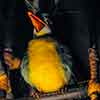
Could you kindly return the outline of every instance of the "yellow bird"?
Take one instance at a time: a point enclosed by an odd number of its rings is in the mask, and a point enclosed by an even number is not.
[[[44,93],[58,91],[59,89],[64,87],[64,85],[68,85],[71,78],[71,72],[70,68],[69,68],[71,64],[67,63],[64,63],[62,56],[64,56],[64,52],[61,56],[59,52],[64,48],[60,48],[59,44],[54,40],[53,39],[48,37],[49,38],[44,38],[40,37],[43,36],[47,34],[51,31],[47,24],[46,24],[40,19],[36,16],[34,15],[30,12],[28,12],[28,16],[29,16],[35,28],[34,34],[39,38],[34,39],[29,42],[27,52],[24,58],[23,59],[21,66],[21,71],[22,75],[27,83],[33,87],[34,87],[40,92],[46,92]],[[66,56],[69,58],[71,58],[71,56]],[[66,60],[68,60],[67,58]]]

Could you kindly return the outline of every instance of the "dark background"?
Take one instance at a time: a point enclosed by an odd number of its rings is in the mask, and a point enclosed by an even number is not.
[[[46,5],[46,6],[49,10],[50,15],[53,22],[54,35],[55,35],[57,40],[63,44],[68,46],[71,50],[73,57],[74,62],[75,60],[74,72],[79,82],[80,81],[86,80],[89,78],[88,75],[89,70],[88,65],[88,49],[90,45],[90,40],[89,42],[90,37],[89,35],[90,31],[93,32],[95,32],[95,28],[97,30],[96,32],[98,36],[98,44],[100,40],[99,38],[100,38],[99,30],[100,32],[99,24],[100,20],[98,13],[97,14],[97,23],[94,23],[94,20],[91,19],[95,18],[91,15],[95,15],[94,8],[95,10],[94,4],[95,6],[95,3],[91,1],[89,5],[87,0],[77,0],[61,0],[57,6],[57,8],[56,12],[53,12],[53,10],[51,9],[49,9],[50,4]],[[0,1],[0,48],[4,47],[5,46],[10,46],[14,48],[14,55],[19,57],[22,58],[24,53],[26,50],[28,41],[32,39],[32,29],[33,27],[26,13],[27,11],[27,9],[24,3],[24,0],[15,0],[17,1],[11,0],[4,0]],[[21,90],[26,91],[28,90],[23,88],[27,86],[21,87],[22,82],[23,81],[20,81],[24,79],[20,78],[20,72],[19,70],[17,71],[11,71],[11,77],[13,89],[14,93],[16,97],[19,97],[24,95],[19,89],[20,87],[24,89]],[[92,26],[89,29],[89,23],[91,22],[90,26]],[[45,8],[45,5],[43,5],[41,6]],[[45,2],[47,0],[41,0]],[[98,45],[99,46],[99,50],[100,50],[100,46]],[[52,16],[52,11],[53,13],[53,15]],[[24,80],[23,83],[24,85]]]

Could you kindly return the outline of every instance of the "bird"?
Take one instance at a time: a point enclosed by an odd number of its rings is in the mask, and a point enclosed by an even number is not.
[[[71,75],[72,61],[72,57],[68,48],[62,45],[57,41],[51,37],[49,35],[52,32],[48,24],[49,23],[47,23],[41,19],[36,15],[30,11],[28,11],[28,15],[31,20],[34,27],[34,31],[33,34],[35,37],[31,40],[30,40],[28,44],[27,51],[25,54],[23,60],[22,58],[21,69],[21,73],[25,81],[33,88],[39,91],[40,92],[48,93],[51,92],[60,91],[58,90],[64,87],[64,86],[69,84],[71,79]],[[47,35],[49,36],[45,37]]]

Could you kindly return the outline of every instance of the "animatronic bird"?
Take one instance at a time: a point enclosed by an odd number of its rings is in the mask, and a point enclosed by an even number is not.
[[[33,40],[29,41],[28,46],[27,52],[24,58],[23,59],[21,66],[21,71],[22,75],[27,83],[38,90],[39,92],[43,92],[45,93],[52,92],[60,90],[59,89],[64,87],[64,85],[68,85],[71,78],[71,65],[72,67],[71,59],[72,61],[70,54],[69,56],[69,51],[67,47],[66,49],[61,45],[59,45],[59,43],[50,37],[49,36],[45,37],[45,35],[50,34],[51,30],[47,23],[46,23],[39,18],[39,17],[35,15],[31,12],[29,10],[28,15],[31,20],[34,27],[34,33],[33,33],[35,36]]]

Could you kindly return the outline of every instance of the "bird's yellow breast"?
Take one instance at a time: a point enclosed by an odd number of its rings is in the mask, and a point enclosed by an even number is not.
[[[46,92],[51,92],[56,91],[62,87],[63,85],[64,87],[65,81],[63,65],[59,56],[56,50],[56,45],[53,41],[44,39],[37,39],[35,40],[30,41],[28,48],[28,52],[29,62],[28,66],[29,72],[28,74],[29,80],[33,86],[35,86],[39,91]]]

